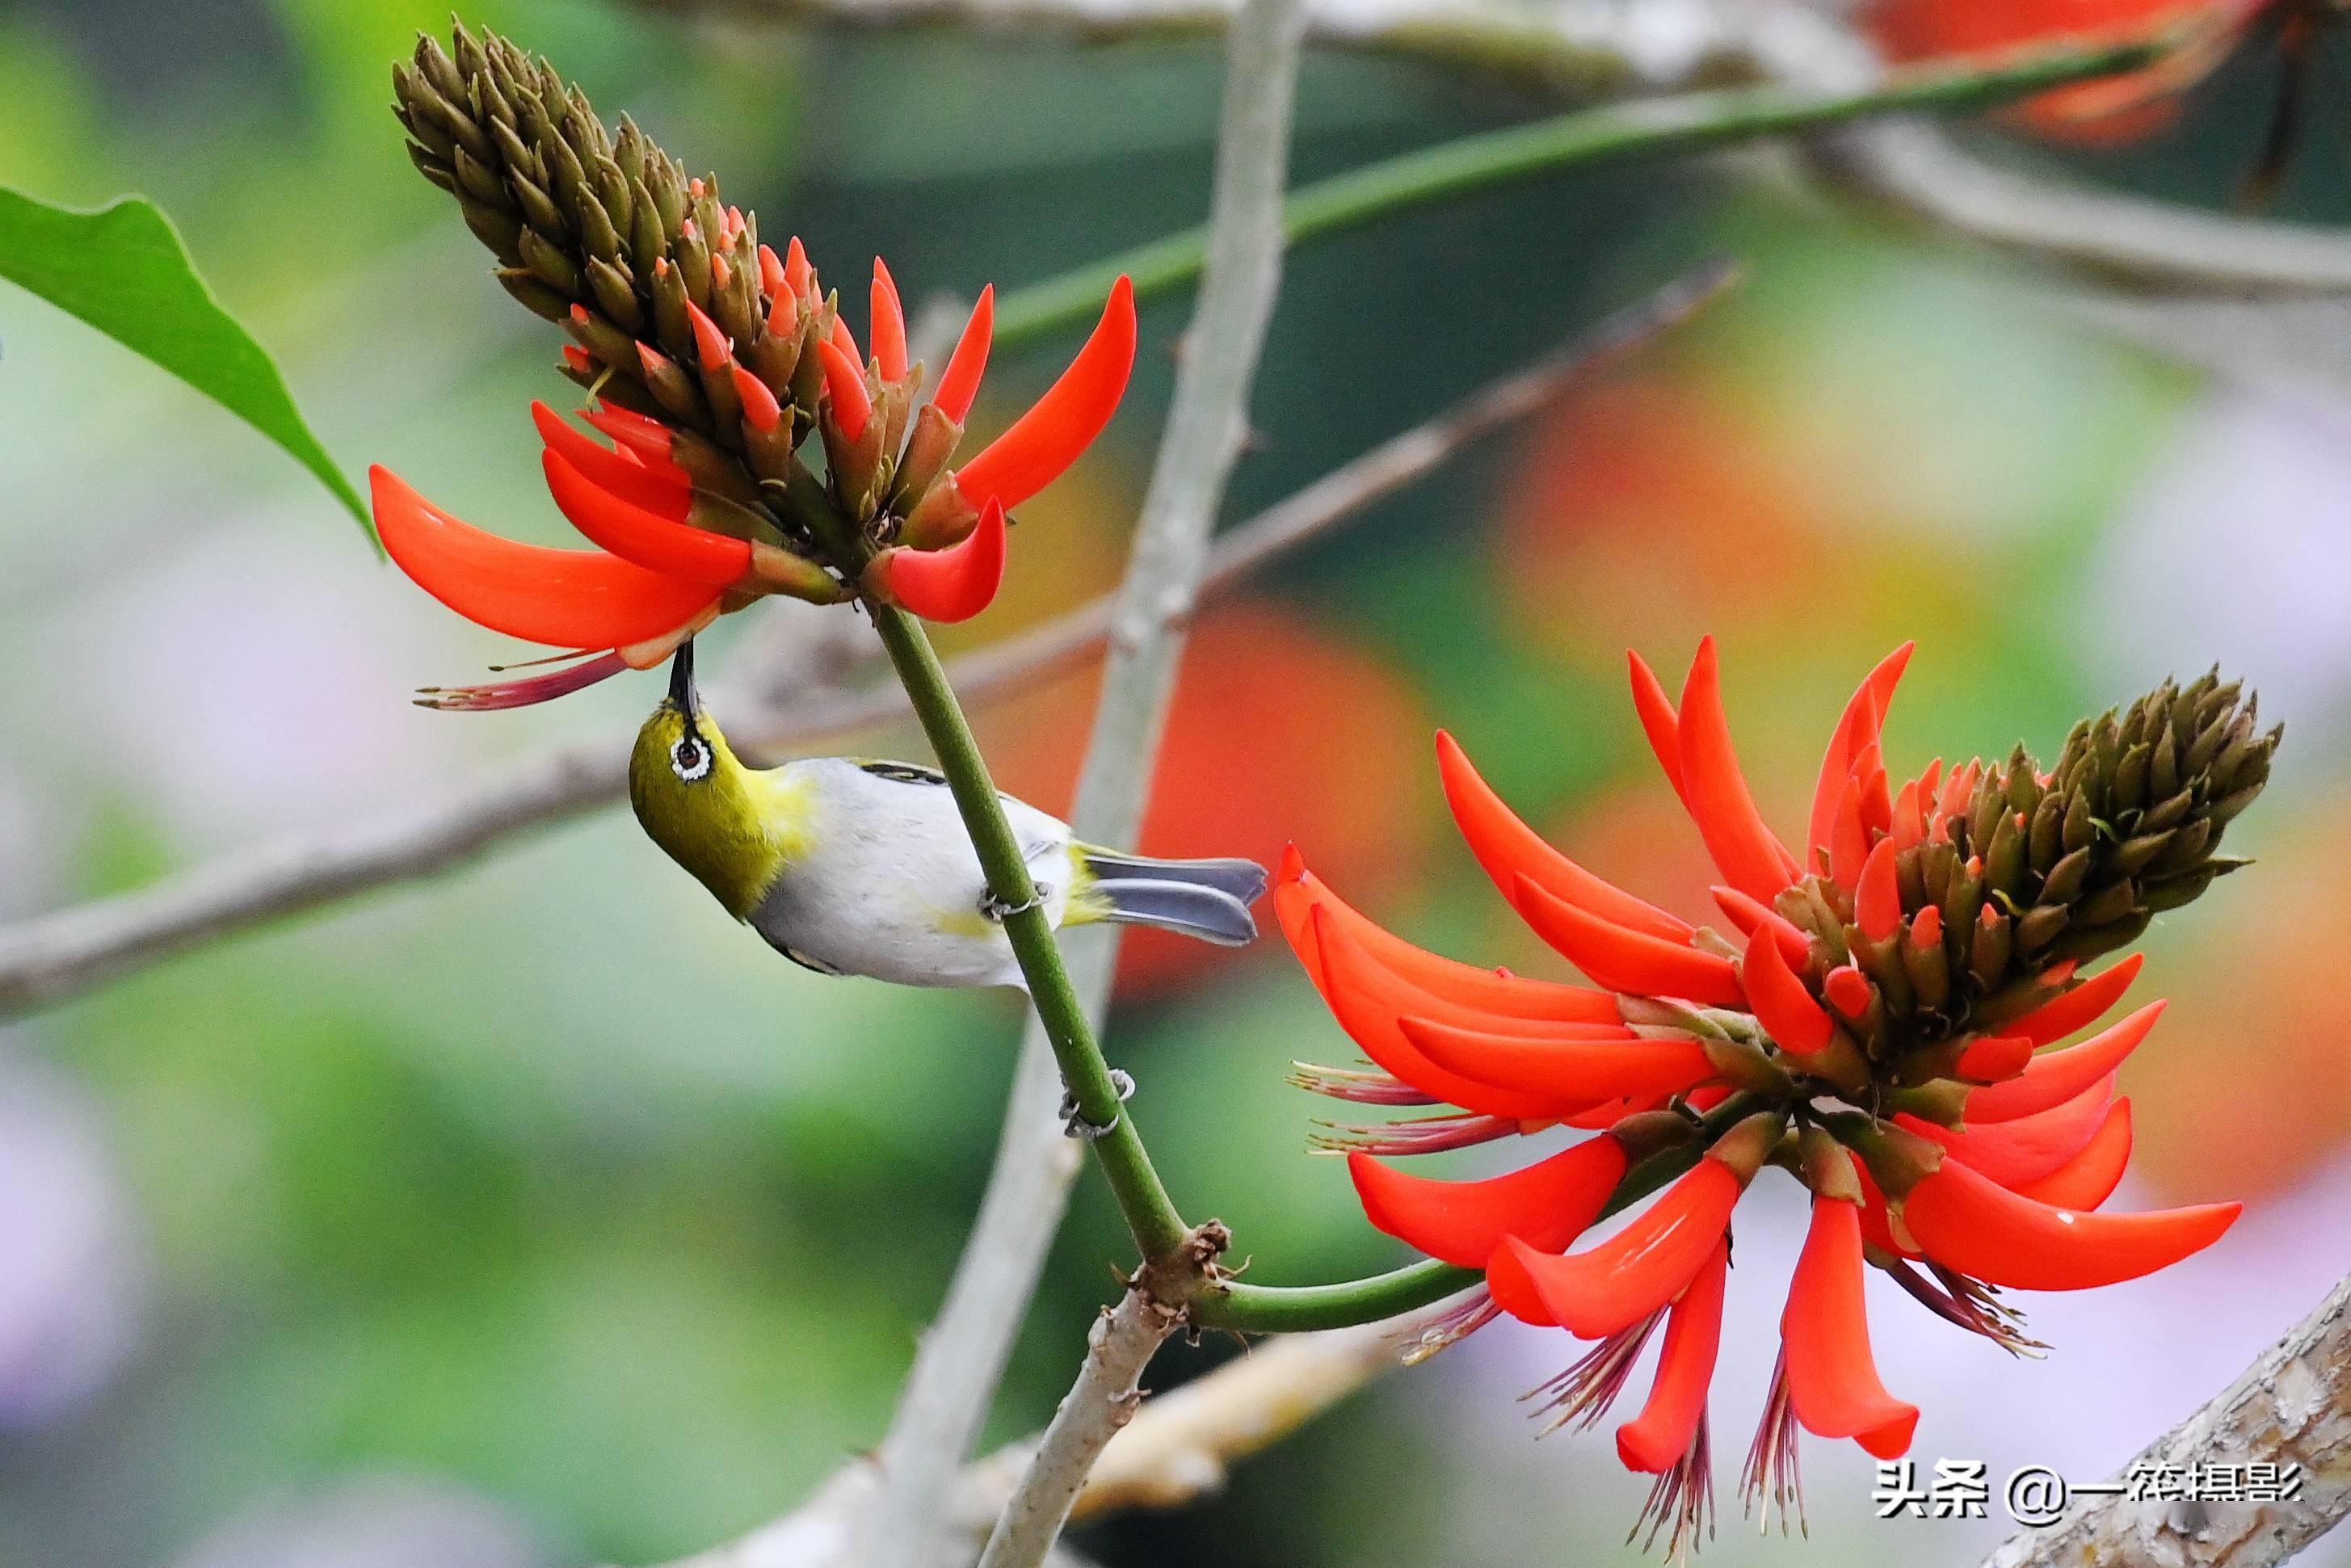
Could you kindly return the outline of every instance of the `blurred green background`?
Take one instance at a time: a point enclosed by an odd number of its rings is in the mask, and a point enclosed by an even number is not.
[[[2351,843],[2342,760],[2351,707],[2351,376],[2213,374],[2089,329],[2026,268],[1900,232],[1730,162],[1554,181],[1393,221],[1293,258],[1230,511],[1243,517],[1709,254],[1740,256],[1750,282],[1696,327],[1261,578],[1200,626],[1146,848],[1273,855],[1290,837],[1343,894],[1448,952],[1549,972],[1442,824],[1426,742],[1441,722],[1531,819],[1635,890],[1694,912],[1710,878],[1631,720],[1623,649],[1672,670],[1713,630],[1750,772],[1776,821],[1793,822],[1844,693],[1889,645],[1920,640],[1888,748],[1907,761],[2055,744],[2074,717],[2220,659],[2291,726],[2277,784],[2238,833],[2263,862],[2155,930],[2147,990],[2179,1000],[2125,1079],[2142,1129],[2130,1203],[2244,1196],[2248,1221],[2194,1264],[2036,1317],[2056,1355],[2028,1366],[1874,1296],[1887,1382],[1928,1408],[1918,1452],[2103,1473],[2220,1385],[2329,1284],[2351,1239],[2351,1087],[2323,985],[2351,927],[2331,851]],[[874,1440],[977,1200],[1019,1022],[1012,1001],[820,979],[780,962],[609,811],[447,876],[180,959],[0,1033],[0,1563],[506,1567],[675,1556],[759,1523]],[[77,322],[0,287],[0,915],[15,917],[134,885],[230,848],[400,809],[556,738],[632,719],[655,695],[644,678],[496,718],[423,713],[403,699],[507,653],[376,564],[324,494],[252,433]],[[506,300],[443,196],[413,174],[388,110],[388,63],[443,14],[408,0],[24,0],[0,11],[0,183],[78,204],[140,190],[171,212],[222,299],[277,352],[326,444],[352,472],[379,460],[484,527],[554,540],[524,405],[558,393],[555,335]],[[909,294],[1022,284],[1193,220],[1203,211],[1219,66],[1212,46],[827,37],[541,0],[466,13],[541,50],[848,281],[883,252]],[[1511,1398],[1573,1357],[1562,1337],[1507,1325],[1376,1387],[1192,1508],[1085,1531],[1076,1544],[1106,1564],[1607,1562],[1644,1491],[1597,1439],[1534,1441]],[[1273,936],[1238,958],[1159,946],[1130,964],[1110,1043],[1186,1210],[1227,1218],[1264,1280],[1331,1279],[1397,1260],[1358,1215],[1339,1165],[1301,1155],[1318,1102],[1281,1084],[1290,1061],[1351,1054]],[[995,636],[1114,581],[1188,305],[1149,307],[1137,391],[1079,473],[1028,510]],[[1313,57],[1301,88],[1300,177],[1547,109],[1507,88],[1380,59]],[[1086,1181],[989,1431],[1009,1438],[1048,1415],[1125,1243],[1111,1207]],[[1866,1461],[1811,1443],[1812,1545],[1726,1531],[1716,1561],[1971,1562],[2001,1523],[1870,1523]],[[2178,129],[2075,172],[2210,204],[2251,158],[2269,85],[2258,62],[2229,69]],[[1726,1491],[1757,1406],[1796,1218],[1766,1203],[1748,1229],[1714,1436]],[[994,705],[979,716],[1007,786],[1061,806],[1088,712],[1082,675]],[[2324,116],[2283,201],[2297,217],[2351,219],[2340,144]],[[1061,348],[1004,361],[977,417],[1001,421]],[[1164,1358],[1160,1387],[1233,1353],[1215,1343]]]

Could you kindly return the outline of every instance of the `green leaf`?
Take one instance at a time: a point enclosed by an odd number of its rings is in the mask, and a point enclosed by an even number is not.
[[[269,355],[219,304],[196,271],[175,229],[159,208],[142,198],[126,197],[95,212],[62,208],[0,186],[0,275],[68,312],[183,380],[271,438],[324,484],[374,538],[366,505],[305,423]]]

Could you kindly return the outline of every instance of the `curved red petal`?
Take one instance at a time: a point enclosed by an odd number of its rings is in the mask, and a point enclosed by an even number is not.
[[[965,421],[982,381],[991,344],[994,309],[993,284],[985,286],[940,379],[933,402],[946,417],[958,424]]]
[[[2106,969],[2003,1027],[2002,1032],[2029,1040],[2036,1046],[2050,1043],[2087,1026],[2110,1009],[2132,984],[2143,967],[2144,955],[2134,952]]]
[[[691,505],[691,487],[682,470],[648,467],[588,437],[543,402],[534,401],[530,406],[531,417],[546,446],[557,454],[589,482],[625,502],[675,523],[684,523]]]
[[[1706,1412],[1707,1399],[1719,1353],[1729,1260],[1729,1247],[1721,1242],[1673,1304],[1649,1396],[1638,1416],[1617,1427],[1616,1441],[1620,1460],[1631,1470],[1659,1474],[1673,1468],[1687,1453]]]
[[[1562,1032],[1546,1036],[1494,1033],[1405,1015],[1397,1022],[1405,1040],[1426,1059],[1442,1069],[1481,1082],[1564,1102],[1599,1102],[1625,1098],[1641,1099],[1678,1092],[1715,1071],[1696,1040],[1672,1038],[1646,1039],[1595,1025],[1552,1026]]]
[[[2031,1040],[2010,1035],[1994,1035],[1977,1038],[1965,1047],[1953,1069],[1951,1075],[1966,1082],[1987,1085],[2005,1082],[2022,1073],[2033,1059],[2034,1048]]]
[[[2132,1149],[2133,1131],[2128,1098],[2120,1098],[2113,1102],[2093,1136],[2072,1159],[2040,1179],[2013,1188],[2021,1196],[2056,1207],[2086,1211],[2097,1209],[2112,1195],[2125,1173]]]
[[[1542,1301],[1525,1260],[1542,1258],[1544,1254],[1512,1237],[1505,1236],[1484,1264],[1487,1290],[1497,1309],[1523,1323],[1540,1327],[1557,1327],[1557,1322]]]
[[[1275,891],[1275,909],[1286,930],[1305,921],[1311,907],[1322,907],[1374,963],[1422,991],[1468,1009],[1510,1018],[1562,1022],[1616,1023],[1623,1021],[1614,995],[1599,989],[1525,977],[1479,967],[1430,953],[1392,934],[1345,903],[1294,858],[1294,851],[1286,857]]]
[[[1950,1160],[1912,1189],[1904,1202],[1904,1219],[1924,1252],[1934,1260],[1986,1283],[2023,1290],[2055,1291],[2094,1288],[2140,1277],[2183,1260],[2220,1239],[2241,1210],[2241,1204],[2227,1203],[2126,1215],[2114,1215],[2055,1207],[2009,1191],[1958,1161]]]
[[[816,278],[815,270],[808,259],[801,241],[796,235],[789,238],[784,266],[787,281],[793,294],[806,296],[814,288]]]
[[[2085,1148],[2104,1124],[2113,1097],[2115,1075],[2109,1073],[2076,1095],[2043,1112],[2012,1120],[1956,1129],[1943,1127],[1905,1113],[1894,1119],[1907,1130],[1940,1144],[1951,1155],[2002,1186],[2017,1190],[2058,1170]]]
[[[1513,902],[1531,928],[1598,984],[1615,991],[1646,996],[1678,998],[1715,1006],[1740,1006],[1745,998],[1736,967],[1727,958],[1614,925],[1562,900],[1521,875]]]
[[[434,506],[390,471],[377,465],[370,470],[374,518],[386,551],[409,577],[444,605],[479,625],[528,641],[565,648],[612,649],[674,631],[716,602],[717,591],[705,583],[654,573],[601,550],[572,551],[517,543],[475,528]]]
[[[685,306],[696,347],[697,359],[702,369],[715,371],[732,361],[732,346],[725,331],[704,311],[689,298]]]
[[[904,380],[909,368],[905,321],[900,294],[883,260],[876,256],[870,293],[870,328],[874,353],[883,380],[894,383]]]
[[[1876,739],[1896,688],[1916,644],[1906,642],[1880,663],[1856,690],[1838,723],[1823,762],[1813,799],[1807,837],[1808,849],[1815,853],[1829,847],[1832,824],[1844,784],[1862,748]]]
[[[844,350],[837,339],[819,340],[817,349],[831,397],[833,418],[845,440],[854,442],[861,438],[871,418],[872,403],[862,368],[849,350]]]
[[[2004,1082],[1971,1090],[1968,1097],[1965,1114],[1970,1124],[2006,1121],[2044,1111],[2075,1096],[2115,1071],[2148,1035],[2167,1004],[2158,1000],[2125,1018],[2111,1028],[2074,1046],[2035,1056],[2019,1075]]]
[[[1460,1267],[1481,1269],[1505,1236],[1517,1235],[1540,1251],[1562,1251],[1593,1223],[1628,1166],[1622,1145],[1605,1135],[1582,1142],[1524,1168],[1483,1180],[1448,1181],[1410,1176],[1360,1152],[1349,1155],[1349,1170],[1368,1219],[1374,1227],[1428,1255]]]
[[[1775,939],[1782,955],[1792,968],[1809,960],[1812,939],[1774,909],[1761,904],[1736,889],[1718,884],[1708,889],[1719,908],[1743,936],[1751,937],[1760,930],[1769,930]]]
[[[1683,781],[1677,715],[1673,703],[1651,667],[1634,650],[1626,650],[1634,704],[1650,747],[1672,788],[1687,807],[1687,798]]]
[[[1711,636],[1702,640],[1679,704],[1679,742],[1687,805],[1714,861],[1729,883],[1767,904],[1795,880],[1795,862],[1765,825],[1739,768],[1721,699],[1716,643]]]
[[[1113,286],[1097,327],[1060,379],[1007,431],[956,472],[956,484],[976,507],[996,498],[1008,508],[1016,507],[1056,479],[1101,433],[1116,410],[1131,374],[1136,342],[1136,323],[1132,281],[1123,275]]]
[[[1899,930],[1903,914],[1896,872],[1897,847],[1893,837],[1880,839],[1862,867],[1855,896],[1855,921],[1865,936],[1874,942],[1885,942]]]
[[[987,608],[1001,586],[1008,548],[1008,529],[1002,503],[992,500],[985,507],[975,530],[956,544],[934,550],[893,549],[883,559],[883,578],[891,596],[908,610],[935,622],[950,622],[969,619]]]
[[[1792,1278],[1781,1324],[1789,1395],[1797,1421],[1807,1430],[1823,1437],[1856,1437],[1876,1458],[1894,1458],[1907,1451],[1918,1416],[1917,1407],[1889,1395],[1879,1379],[1871,1351],[1864,1297],[1863,1247],[1858,1205],[1816,1195],[1812,1203],[1812,1222]]]
[[[1338,930],[1325,910],[1314,908],[1302,933],[1285,928],[1302,964],[1339,1025],[1375,1065],[1416,1089],[1469,1111],[1512,1120],[1552,1121],[1585,1109],[1589,1102],[1561,1100],[1500,1090],[1445,1070],[1427,1060],[1404,1035],[1397,1022],[1404,1010],[1419,1011],[1436,1001],[1374,965],[1353,940]]]
[[[1448,733],[1439,729],[1436,740],[1442,785],[1449,809],[1462,836],[1505,898],[1516,904],[1515,887],[1520,878],[1615,925],[1686,945],[1695,931],[1688,924],[1612,885],[1553,848],[1515,814],[1486,783]]]
[[[1690,1283],[1720,1243],[1744,1184],[1720,1161],[1706,1157],[1623,1229],[1583,1252],[1547,1256],[1514,1240],[1510,1249],[1527,1274],[1542,1306],[1558,1323],[1581,1338],[1599,1339],[1632,1324],[1667,1303]]]
[[[751,547],[747,542],[660,517],[593,485],[551,447],[542,452],[542,465],[549,489],[559,508],[590,542],[646,570],[705,584],[713,591],[738,581],[750,568]]]
[[[731,368],[732,379],[743,408],[745,420],[753,429],[762,434],[772,433],[782,423],[782,406],[773,391],[761,380],[738,363]]]
[[[1832,1019],[1792,969],[1772,933],[1760,927],[1750,939],[1740,973],[1748,1004],[1771,1037],[1784,1050],[1802,1054],[1819,1051],[1829,1043],[1834,1027]]]

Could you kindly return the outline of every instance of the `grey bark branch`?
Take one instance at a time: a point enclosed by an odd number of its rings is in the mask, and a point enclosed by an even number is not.
[[[1170,412],[1136,528],[1129,565],[1110,614],[1108,658],[1092,737],[1077,786],[1071,823],[1081,841],[1131,846],[1145,806],[1190,614],[1198,599],[1227,481],[1246,441],[1249,393],[1280,284],[1292,99],[1303,20],[1301,0],[1249,0],[1231,34],[1206,267]],[[1079,1165],[1054,1122],[1061,1089],[1050,1041],[1033,1017],[1024,1036],[987,1192],[938,1318],[925,1336],[880,1453],[883,1489],[858,1567],[915,1568],[931,1549],[953,1477],[971,1449],[1032,1296]],[[1092,1027],[1099,1031],[1108,1008],[1119,930],[1113,925],[1066,947],[1071,977]],[[1050,1549],[1068,1505],[1029,1505],[1052,1519],[1032,1552],[1023,1533],[1004,1561],[1032,1565]]]
[[[1133,1288],[1094,1324],[1078,1377],[1061,1404],[998,1520],[979,1560],[979,1568],[1035,1568],[1052,1549],[1090,1473],[1110,1442],[1133,1417],[1142,1398],[1140,1378],[1157,1350],[1183,1322],[1182,1310],[1160,1302],[1141,1288]]]
[[[2168,1466],[2172,1474],[2207,1463],[2301,1466],[2303,1483],[2291,1500],[2265,1503],[2180,1503],[2101,1497],[2076,1507],[2056,1524],[2015,1534],[1987,1560],[1983,1568],[2267,1568],[2288,1560],[2351,1512],[2351,1278],[2345,1279],[2310,1315],[2262,1354],[2234,1384],[2141,1452],[2133,1466]]]

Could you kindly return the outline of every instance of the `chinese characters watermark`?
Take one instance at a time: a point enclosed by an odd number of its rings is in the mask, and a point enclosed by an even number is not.
[[[2304,1480],[2302,1465],[2259,1462],[2208,1463],[2186,1466],[2143,1460],[2135,1462],[2119,1480],[2072,1483],[2048,1465],[2026,1465],[2011,1472],[2000,1490],[2004,1510],[2019,1524],[2035,1528],[2055,1522],[2077,1499],[2115,1496],[2137,1502],[2259,1503],[2290,1501],[2299,1495]],[[1989,1517],[1992,1490],[1987,1464],[1983,1460],[1938,1458],[1923,1484],[1916,1459],[1879,1461],[1872,1499],[1878,1518],[1978,1519]]]

